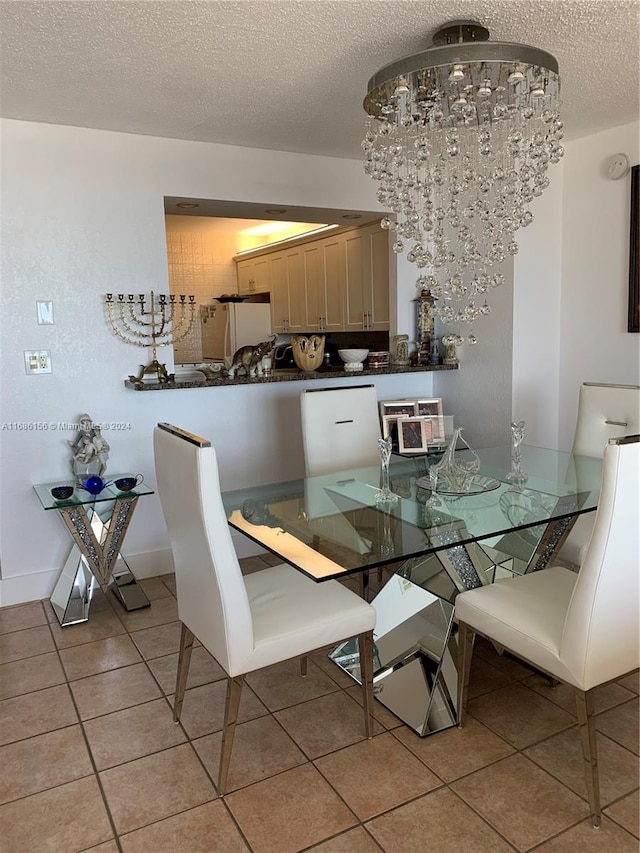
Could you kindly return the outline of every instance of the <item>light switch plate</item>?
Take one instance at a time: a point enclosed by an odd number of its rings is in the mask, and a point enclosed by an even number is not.
[[[53,301],[49,300],[36,302],[37,312],[37,321],[39,325],[54,325]]]
[[[30,375],[48,374],[52,373],[52,366],[50,350],[33,350],[31,351],[24,351],[26,373]]]

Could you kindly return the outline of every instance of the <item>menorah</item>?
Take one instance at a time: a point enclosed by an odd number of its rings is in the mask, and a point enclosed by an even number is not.
[[[145,380],[163,383],[170,382],[174,375],[168,374],[165,364],[161,364],[157,358],[157,348],[174,344],[185,338],[192,328],[196,313],[195,296],[161,294],[157,296],[151,291],[148,305],[145,294],[117,294],[107,293],[105,301],[109,323],[115,335],[129,345],[152,348],[153,359],[148,365],[141,365],[138,374],[129,376],[130,381],[140,386]]]

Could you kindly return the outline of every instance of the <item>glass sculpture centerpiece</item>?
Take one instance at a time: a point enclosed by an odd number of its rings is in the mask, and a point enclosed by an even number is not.
[[[429,477],[432,494],[439,490],[451,494],[465,494],[469,489],[474,478],[480,470],[480,459],[465,440],[461,436],[462,428],[458,427],[454,431],[451,439],[444,452],[440,462],[429,467]],[[466,457],[456,456],[456,449],[459,441],[467,450]]]

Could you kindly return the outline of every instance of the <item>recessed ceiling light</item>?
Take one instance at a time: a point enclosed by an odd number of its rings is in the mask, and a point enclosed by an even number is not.
[[[362,214],[344,214],[346,215],[342,215],[342,218],[350,220],[356,220],[362,218]]]
[[[178,203],[177,202],[176,207],[184,209],[191,209],[200,207],[199,203],[188,203],[184,202],[186,203]]]
[[[265,209],[265,213],[270,214],[282,214],[287,212],[287,210],[282,208],[273,208],[269,209]]]

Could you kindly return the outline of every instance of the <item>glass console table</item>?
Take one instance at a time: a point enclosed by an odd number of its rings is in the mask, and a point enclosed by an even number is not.
[[[93,495],[77,486],[74,481],[59,482],[35,485],[34,489],[45,510],[56,510],[71,536],[74,544],[57,581],[50,600],[57,618],[62,626],[88,621],[92,595],[98,584],[104,592],[111,589],[126,610],[132,610],[150,606],[149,601],[120,552],[121,547],[139,497],[155,493],[142,482],[130,491],[121,492],[113,485],[108,485],[97,495]],[[60,485],[74,486],[74,492],[68,500],[54,500],[50,489]],[[114,475],[113,480],[131,475]]]
[[[391,489],[400,497],[396,503],[376,507],[375,498],[380,485],[378,468],[344,470],[337,473],[223,493],[229,524],[317,582],[344,578],[382,565],[392,569],[393,575],[371,602],[377,611],[374,655],[374,689],[377,699],[422,736],[456,724],[457,666],[457,639],[453,624],[454,601],[458,592],[518,574],[544,569],[553,558],[579,514],[596,510],[600,484],[601,460],[532,447],[522,446],[522,468],[528,475],[526,486],[514,486],[505,479],[511,468],[511,447],[507,446],[480,451],[480,482],[489,484],[472,494],[439,495],[439,506],[429,506],[430,490],[421,487],[425,479],[412,460],[392,456],[390,468]],[[357,641],[347,641],[336,647],[329,656],[357,681],[360,677]]]

